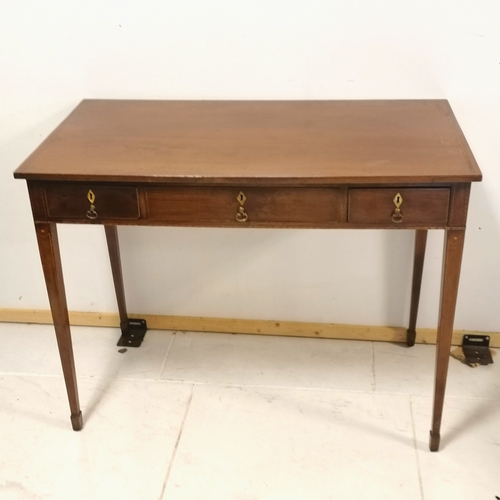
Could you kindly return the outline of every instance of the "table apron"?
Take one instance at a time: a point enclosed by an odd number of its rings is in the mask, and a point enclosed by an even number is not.
[[[160,186],[87,182],[51,182],[29,181],[28,186],[35,221],[80,224],[216,227],[301,228],[350,229],[448,229],[465,227],[470,187],[470,183],[459,183],[444,185],[393,185],[373,186],[361,185],[310,187],[214,186]]]

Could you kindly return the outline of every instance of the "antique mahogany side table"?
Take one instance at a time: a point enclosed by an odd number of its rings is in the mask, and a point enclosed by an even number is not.
[[[435,452],[439,448],[441,422],[471,182],[481,180],[481,173],[447,100],[340,101],[162,101],[84,100],[13,174],[27,180],[39,248],[68,396],[73,430],[83,427],[56,227],[57,223],[104,224],[118,304],[123,343],[133,344],[136,326],[127,318],[116,225],[290,228],[414,229],[416,235],[410,317],[407,342],[411,347],[414,341],[427,229],[445,229],[444,255],[430,449]]]

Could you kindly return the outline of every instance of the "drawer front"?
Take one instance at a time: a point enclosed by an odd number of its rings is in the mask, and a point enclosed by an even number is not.
[[[261,223],[327,223],[339,221],[339,190],[330,188],[279,188],[195,187],[177,188],[165,187],[161,188],[146,188],[146,197],[150,220],[178,222],[209,222],[230,224]]]
[[[139,219],[140,215],[137,188],[124,186],[112,186],[87,184],[64,184],[60,185],[45,185],[44,192],[47,210],[49,218],[73,218],[94,220],[107,219],[123,219],[130,220]]]
[[[409,224],[431,224],[446,225],[448,220],[450,193],[450,188],[396,188],[355,188],[349,190],[348,209],[348,222],[357,223],[362,223]],[[397,210],[399,204],[399,213]]]

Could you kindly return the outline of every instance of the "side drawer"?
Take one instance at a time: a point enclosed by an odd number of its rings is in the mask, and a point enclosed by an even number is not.
[[[298,188],[220,187],[160,187],[145,189],[150,220],[178,222],[209,222],[242,225],[246,223],[300,223],[304,222],[321,223],[339,222],[339,190],[334,188]]]
[[[446,225],[448,220],[450,193],[450,188],[354,188],[349,190],[348,205],[348,222],[357,223],[384,223],[397,225],[399,221],[403,225],[412,224]],[[396,202],[400,203],[400,212],[401,218],[393,217],[396,207]],[[395,201],[399,193],[400,199]]]
[[[132,220],[140,218],[140,212],[137,188],[128,186],[113,186],[89,184],[82,183],[78,184],[64,183],[62,184],[48,184],[44,186],[44,193],[48,217],[52,218],[87,219],[93,220],[108,219],[119,219]],[[91,205],[95,206],[92,212]]]

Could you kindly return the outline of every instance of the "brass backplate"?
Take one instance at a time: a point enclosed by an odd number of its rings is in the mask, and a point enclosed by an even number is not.
[[[241,206],[243,206],[246,200],[246,197],[244,193],[240,191],[240,192],[237,197],[237,200]]]

